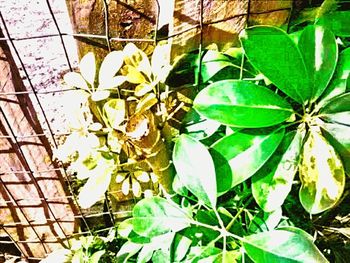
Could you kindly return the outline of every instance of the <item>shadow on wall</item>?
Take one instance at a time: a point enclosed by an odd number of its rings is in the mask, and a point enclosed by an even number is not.
[[[72,234],[78,225],[74,217],[74,207],[70,199],[66,198],[64,179],[58,168],[51,161],[52,152],[49,140],[44,134],[29,96],[23,83],[6,41],[0,41],[0,163],[0,226],[1,224],[0,237],[11,235],[12,241],[21,241],[17,243],[25,257],[44,257],[46,253],[61,247],[65,243],[65,239]],[[0,239],[0,248],[4,246]],[[4,36],[0,30],[0,37]]]

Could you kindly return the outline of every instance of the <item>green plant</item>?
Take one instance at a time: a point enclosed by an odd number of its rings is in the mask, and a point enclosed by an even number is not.
[[[339,201],[345,186],[345,170],[349,173],[348,144],[350,103],[349,105],[350,92],[346,94],[349,65],[348,58],[350,49],[345,49],[340,55],[337,69],[338,47],[332,31],[320,26],[307,26],[296,42],[283,31],[275,27],[258,26],[244,30],[240,36],[244,52],[250,63],[274,84],[266,87],[242,80],[224,80],[213,83],[201,91],[194,101],[194,107],[201,115],[240,130],[224,137],[217,141],[210,147],[217,157],[214,159],[218,181],[222,182],[218,189],[221,195],[252,176],[252,192],[256,201],[264,211],[270,212],[281,206],[291,189],[294,178],[299,166],[299,176],[301,184],[299,196],[302,205],[310,214],[316,214],[331,208]]]
[[[268,26],[259,26],[248,28],[241,33],[240,37],[246,62],[239,49],[233,49],[224,54],[214,50],[203,51],[200,58],[197,52],[186,55],[174,66],[167,83],[174,86],[186,85],[188,80],[195,82],[196,87],[201,81],[205,86],[194,99],[194,108],[199,115],[192,110],[184,120],[184,133],[177,138],[173,152],[173,160],[177,173],[173,186],[178,195],[171,200],[158,197],[142,200],[134,207],[133,217],[119,226],[121,237],[128,239],[117,255],[125,262],[133,258],[138,262],[156,261],[161,262],[227,262],[244,261],[245,254],[255,262],[323,262],[327,261],[314,245],[311,236],[299,228],[291,226],[282,217],[282,206],[293,185],[299,185],[299,198],[301,204],[310,215],[320,213],[337,205],[343,193],[346,177],[349,172],[349,117],[350,110],[348,86],[350,68],[349,47],[338,54],[339,47],[331,29],[318,25],[311,25],[296,34],[289,35],[280,29]],[[238,72],[241,80],[232,79],[231,72]],[[259,207],[252,203],[253,198]],[[187,77],[180,78],[181,73]]]
[[[82,207],[88,207],[95,203],[108,188],[112,194],[116,187],[127,195],[131,188],[135,196],[141,196],[141,183],[149,181],[156,174],[169,194],[145,198],[136,204],[131,218],[119,224],[116,240],[124,243],[115,255],[118,262],[328,262],[317,248],[312,237],[302,229],[306,225],[295,225],[285,214],[284,201],[288,199],[311,215],[328,211],[339,204],[350,169],[349,153],[350,97],[350,50],[347,43],[348,30],[331,20],[333,14],[338,22],[346,18],[349,12],[336,10],[337,1],[328,1],[292,26],[294,33],[288,34],[277,27],[259,26],[248,28],[240,34],[242,48],[232,48],[220,53],[213,44],[200,52],[195,51],[181,56],[172,67],[167,63],[156,62],[159,53],[155,51],[150,62],[145,54],[133,45],[127,45],[123,51],[116,51],[107,56],[100,69],[99,80],[95,81],[95,62],[91,53],[84,57],[80,65],[80,73],[69,73],[65,78],[66,84],[86,91],[87,106],[81,122],[56,155],[70,164],[70,169],[82,180],[88,179],[80,191],[79,202]],[[175,132],[170,130],[168,121],[178,109],[186,108],[184,101],[176,101],[188,90],[199,92],[194,99],[193,107],[184,118],[180,129],[182,134],[176,138],[171,160],[169,152]],[[95,237],[86,237],[87,244],[64,252],[80,258],[104,255],[104,249],[89,249],[95,246]],[[176,176],[163,174],[173,164],[176,170]],[[299,190],[298,198],[290,194],[292,190]],[[143,138],[151,133],[151,144]],[[305,27],[303,22],[314,23]]]
[[[117,230],[113,229],[108,233],[107,237],[99,236],[82,236],[78,239],[73,239],[69,240],[70,245],[70,249],[61,249],[53,252],[44,260],[40,262],[44,263],[58,262],[67,263],[82,263],[111,262],[116,262],[116,254],[112,251],[115,251],[117,245],[116,238],[116,231]]]

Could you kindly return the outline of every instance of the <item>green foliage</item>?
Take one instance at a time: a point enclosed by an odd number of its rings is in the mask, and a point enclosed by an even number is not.
[[[90,263],[103,262],[101,263],[110,262],[116,262],[116,255],[114,251],[116,246],[118,246],[116,239],[116,231],[117,230],[113,229],[108,233],[107,237],[99,236],[82,236],[78,239],[73,239],[69,240],[70,249],[61,249],[53,252],[49,254],[47,258],[40,262],[47,263],[55,262],[66,263]]]
[[[345,175],[342,161],[330,143],[323,137],[320,129],[326,123],[347,126],[350,122],[349,94],[344,90],[336,93],[328,92],[326,103],[321,98],[333,76],[338,79],[331,80],[339,83],[349,76],[345,69],[347,64],[344,59],[336,71],[338,52],[335,37],[331,31],[318,25],[307,27],[302,31],[297,45],[283,30],[272,27],[258,26],[246,29],[240,35],[244,51],[250,62],[275,85],[265,87],[243,80],[222,80],[211,84],[199,92],[194,101],[194,108],[203,116],[221,123],[243,129],[219,140],[211,146],[216,170],[217,181],[229,189],[222,189],[225,192],[253,176],[253,195],[257,202],[266,212],[270,212],[282,205],[291,188],[297,168],[300,161],[299,175],[301,184],[300,193],[300,200],[306,210],[313,214],[322,212],[334,206],[340,200],[345,184]],[[273,93],[276,87],[284,93],[279,95]],[[266,127],[265,129],[250,129]],[[276,200],[277,193],[280,199]]]
[[[116,255],[116,262],[327,262],[309,234],[297,227],[291,226],[285,215],[284,202],[290,199],[311,215],[325,212],[337,206],[341,199],[350,170],[350,95],[349,91],[350,49],[346,44],[348,29],[341,25],[349,15],[348,11],[338,10],[338,1],[328,0],[319,7],[309,12],[292,26],[292,35],[274,26],[256,26],[245,29],[240,34],[241,48],[232,48],[222,53],[213,45],[206,49],[182,55],[173,66],[160,63],[165,46],[157,46],[151,60],[133,45],[127,45],[123,51],[115,51],[107,56],[101,66],[97,81],[95,80],[97,68],[85,66],[94,63],[93,55],[86,55],[80,65],[80,73],[69,73],[64,77],[67,83],[88,93],[89,107],[96,121],[85,126],[88,132],[76,131],[66,142],[74,145],[73,149],[64,148],[60,155],[71,161],[71,171],[78,171],[77,178],[87,181],[80,193],[79,202],[82,207],[88,207],[95,203],[114,182],[122,183],[121,191],[127,195],[131,187],[135,196],[140,196],[140,186],[135,182],[148,181],[153,173],[174,165],[176,176],[167,182],[172,191],[142,199],[133,208],[132,217],[119,224],[117,239],[124,242]],[[161,141],[175,141],[171,156],[164,162],[157,154],[158,167],[153,162],[146,170],[144,161],[149,165],[155,147],[136,143],[148,133],[169,124],[165,120],[170,112],[155,110],[166,108],[174,102],[169,93],[177,94],[184,88],[198,91],[193,101],[193,107],[182,120],[179,136],[164,137]],[[154,127],[143,120],[150,112],[161,119]],[[96,260],[105,255],[105,248],[88,255]],[[77,249],[74,253],[82,257],[86,250]],[[132,87],[132,91],[124,86],[125,82]],[[135,126],[140,126],[138,130],[129,130]],[[291,197],[292,190],[299,193]]]

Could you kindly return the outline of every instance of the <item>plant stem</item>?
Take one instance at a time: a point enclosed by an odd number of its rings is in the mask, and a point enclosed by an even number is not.
[[[226,227],[226,230],[229,231],[234,223],[240,215],[251,202],[253,199],[253,197],[250,197],[248,201],[244,204],[244,206],[239,209],[239,210],[229,223]]]

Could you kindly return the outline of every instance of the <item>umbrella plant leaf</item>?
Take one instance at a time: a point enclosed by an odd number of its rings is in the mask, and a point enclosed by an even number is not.
[[[200,61],[198,52],[187,53],[182,55],[176,59],[172,69],[170,70],[169,74],[166,79],[165,83],[172,87],[179,87],[185,85],[192,85],[198,83],[198,77],[199,59]]]
[[[296,101],[302,104],[311,99],[313,95],[313,91],[310,88],[310,81],[307,69],[300,51],[294,41],[290,38],[286,32],[278,28],[269,26],[256,26],[243,30],[240,34],[240,38],[245,54],[253,65],[283,92]]]
[[[322,107],[328,101],[334,97],[346,92],[347,88],[347,86],[350,86],[349,76],[350,74],[350,48],[346,48],[346,49],[342,51],[339,55],[338,61],[335,72],[332,79],[330,83],[322,95],[320,102],[318,103],[318,107]]]
[[[113,129],[118,129],[120,128],[120,124],[124,121],[126,112],[125,111],[125,101],[121,99],[111,99],[106,103],[104,104],[103,108],[103,112],[107,122]]]
[[[349,37],[350,35],[350,28],[348,25],[350,15],[350,11],[334,11],[336,12],[331,12],[320,17],[320,18],[316,23],[323,26],[328,27],[337,36],[345,37]]]
[[[123,50],[124,54],[124,61],[127,66],[131,66],[137,69],[137,71],[142,72],[147,76],[150,77],[152,73],[151,65],[149,60],[146,54],[141,50],[133,43],[128,43],[124,48]]]
[[[147,82],[145,76],[135,67],[131,65],[124,65],[121,70],[121,73],[125,76],[126,76],[128,82],[135,84],[139,84],[142,83]]]
[[[243,246],[249,257],[255,262],[263,263],[278,262],[328,262],[326,259],[313,243],[311,236],[306,237],[307,234],[301,234],[295,231],[281,230],[274,230],[272,231],[264,232],[244,237]]]
[[[97,166],[96,171],[88,180],[82,188],[78,196],[78,202],[81,207],[85,209],[90,207],[102,198],[104,194],[107,190],[110,183],[112,172],[113,174],[113,168],[112,161],[101,158]]]
[[[350,110],[350,93],[345,93],[341,95],[336,97],[335,97],[322,107],[320,111],[320,114],[331,114],[343,112],[349,112]]]
[[[88,52],[81,60],[79,66],[81,74],[86,81],[93,87],[95,79],[96,71],[96,63],[94,54],[92,52]]]
[[[222,194],[246,180],[259,170],[274,152],[280,143],[284,135],[284,129],[280,129],[271,133],[264,133],[260,134],[253,131],[247,130],[236,132],[228,136],[226,136],[212,145],[211,150],[215,164],[218,186],[218,193]]]
[[[68,86],[73,87],[74,87],[88,91],[89,91],[88,85],[87,84],[83,77],[82,78],[81,74],[74,72],[69,72],[64,75],[64,80]]]
[[[299,192],[299,198],[305,210],[312,214],[320,213],[334,206],[339,200],[343,192],[345,185],[345,175],[343,165],[340,158],[333,148],[320,133],[319,128],[311,127],[308,137],[304,145],[299,173],[299,175],[302,185]]]
[[[100,70],[99,73],[99,84],[103,87],[103,83],[110,81],[116,74],[119,70],[124,62],[123,53],[122,51],[112,51],[106,56],[101,64]]]
[[[293,114],[293,109],[285,100],[267,88],[256,85],[250,82],[231,80],[222,80],[211,84],[206,88],[199,92],[194,101],[194,108],[202,115],[207,118],[215,120],[219,122],[230,126],[252,128],[266,127],[281,123],[290,118]]]
[[[208,50],[203,56],[202,59],[201,74],[203,83],[207,82],[209,80],[221,70],[229,66],[235,66],[232,62],[229,57],[220,52],[212,50]]]
[[[199,200],[212,207],[216,207],[217,192],[215,170],[212,158],[208,150],[203,144],[186,134],[182,134],[175,143],[173,155],[173,162],[180,180],[182,184],[196,196]]]
[[[126,81],[127,81],[127,77],[125,76],[117,76],[107,79],[103,79],[102,83],[100,80],[100,82],[97,90],[102,90],[111,89],[117,87],[121,85]]]
[[[325,120],[329,122],[340,123],[338,124],[350,125],[350,93],[345,93],[343,94],[338,96],[331,99],[321,108],[320,113],[320,117]]]
[[[279,208],[283,204],[285,199],[291,190],[294,177],[297,171],[299,162],[299,158],[302,146],[302,143],[305,132],[299,129],[297,131],[293,131],[286,134],[281,143],[275,152],[271,157],[256,174],[252,177],[252,193],[259,206],[266,212],[271,212]]]
[[[321,126],[323,136],[327,139],[327,140],[334,148],[340,156],[343,162],[344,168],[348,175],[350,175],[350,127],[345,125],[329,123],[323,123]]]
[[[165,234],[171,231],[177,232],[189,226],[191,221],[190,215],[184,210],[176,204],[169,200],[159,197],[154,197],[150,198],[143,199],[136,204],[133,209],[133,220],[132,218],[133,230],[139,235],[152,238],[158,236]]]
[[[108,90],[98,90],[96,91],[91,93],[91,100],[95,102],[101,101],[107,99],[110,95],[110,91]]]
[[[302,33],[299,40],[298,45],[304,60],[306,67],[308,71],[313,91],[313,100],[315,100],[323,93],[327,86],[335,70],[337,63],[337,59],[338,53],[336,41],[335,37],[332,32],[328,29],[320,26],[313,26],[313,25],[305,28]]]
[[[197,113],[192,107],[186,114],[182,121],[182,128],[183,132],[198,140],[201,140],[209,137],[215,133],[218,129],[221,124],[218,122],[214,120],[205,118]]]

